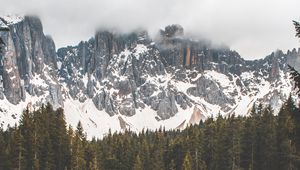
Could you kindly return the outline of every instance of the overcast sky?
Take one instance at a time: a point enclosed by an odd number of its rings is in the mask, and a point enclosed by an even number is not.
[[[262,58],[277,49],[285,50],[300,46],[299,40],[294,36],[295,32],[292,24],[292,20],[300,20],[300,0],[0,0],[0,14],[34,14],[39,16],[42,20],[45,33],[52,36],[58,48],[64,46],[77,44],[79,41],[88,39],[94,35],[96,29],[100,27],[112,28],[126,32],[138,28],[147,28],[153,36],[158,30],[158,29],[170,24],[181,24],[184,28],[186,33],[192,34],[209,39],[216,43],[220,43],[227,44],[230,48],[239,52],[244,58],[249,59]]]

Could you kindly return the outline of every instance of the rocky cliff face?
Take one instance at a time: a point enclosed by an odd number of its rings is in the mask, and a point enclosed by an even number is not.
[[[275,52],[263,59],[251,61],[244,60],[238,53],[227,48],[215,48],[203,41],[185,38],[183,28],[178,25],[171,25],[160,31],[160,36],[157,41],[153,41],[148,35],[147,31],[142,30],[127,34],[114,33],[107,31],[100,31],[88,41],[82,41],[76,46],[70,46],[56,50],[53,40],[43,34],[42,24],[37,17],[28,17],[20,18],[16,21],[6,17],[0,19],[10,28],[10,32],[1,32],[0,36],[4,40],[6,47],[1,58],[1,75],[3,79],[3,87],[0,92],[1,102],[0,119],[3,125],[16,122],[19,114],[11,109],[20,110],[30,102],[33,107],[49,101],[56,107],[61,107],[65,109],[67,122],[74,125],[80,120],[87,130],[89,135],[101,136],[109,129],[116,130],[125,129],[118,124],[124,124],[134,130],[140,130],[144,128],[157,128],[161,126],[168,128],[184,127],[188,124],[194,124],[196,120],[220,113],[226,115],[235,113],[245,115],[256,101],[262,102],[266,105],[270,104],[274,110],[279,109],[281,103],[288,97],[292,86],[288,78],[286,61],[295,61],[300,52],[296,50],[289,51],[286,55],[280,51]]]
[[[55,83],[50,82],[55,80],[57,67],[56,54],[54,42],[51,38],[44,35],[42,25],[39,19],[35,17],[24,17],[17,20],[14,18],[1,18],[2,21],[7,24],[10,29],[10,32],[1,32],[1,37],[6,45],[4,51],[4,55],[1,56],[1,70],[0,74],[3,80],[3,89],[0,93],[4,93],[7,100],[11,103],[16,105],[25,100],[27,95],[32,96],[36,96],[38,97],[43,95],[51,101],[50,96],[58,95],[51,92],[55,91],[59,91],[58,89],[44,88],[45,83],[51,87],[55,88]],[[42,83],[37,82],[36,80],[42,80]],[[63,104],[61,99],[58,104]]]

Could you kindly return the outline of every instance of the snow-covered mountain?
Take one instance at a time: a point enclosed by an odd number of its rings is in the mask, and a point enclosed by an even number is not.
[[[123,34],[107,31],[99,31],[90,40],[81,42],[76,46],[70,46],[56,50],[52,38],[44,35],[41,21],[35,17],[27,17],[8,16],[0,18],[1,27],[9,27],[9,32],[0,32],[0,36],[5,44],[5,51],[1,54],[0,77],[0,122],[2,126],[13,125],[18,122],[23,109],[28,105],[33,109],[49,101],[55,108],[63,107],[65,111],[66,121],[74,127],[80,120],[89,137],[94,136],[100,137],[110,130],[119,131],[127,128],[138,131],[144,128],[155,129],[161,127],[168,129],[175,128],[183,128],[188,125],[197,123],[202,119],[220,114],[225,115],[233,114],[240,115],[247,115],[255,102],[260,102],[266,105],[270,104],[275,111],[279,109],[283,101],[287,99],[292,87],[287,71],[287,61],[295,62],[300,54],[300,50],[293,49],[285,54],[281,51],[275,52],[263,59],[251,61],[244,60],[238,53],[226,47],[216,48],[205,41],[189,39],[185,37],[183,28],[178,25],[167,26],[164,30],[160,30],[160,36],[154,41],[148,35],[147,31],[141,30],[128,34]]]

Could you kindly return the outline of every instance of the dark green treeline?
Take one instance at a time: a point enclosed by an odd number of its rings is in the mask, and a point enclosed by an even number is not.
[[[209,118],[198,125],[191,126],[182,131],[166,131],[162,129],[153,132],[147,130],[138,134],[128,131],[121,133],[109,134],[101,140],[95,140],[87,141],[84,131],[79,122],[75,130],[66,126],[62,109],[54,110],[49,104],[36,111],[31,112],[26,109],[22,115],[19,126],[9,127],[6,131],[0,130],[0,170],[42,170],[46,169],[53,170],[94,170],[98,169],[109,170],[125,170],[129,169],[140,170],[158,170],[162,169],[175,170],[260,170],[293,170],[300,169],[300,111],[294,104],[290,97],[275,117],[268,107],[264,109],[260,106],[252,110],[251,115],[244,117],[231,116],[226,118],[219,116],[215,119]]]

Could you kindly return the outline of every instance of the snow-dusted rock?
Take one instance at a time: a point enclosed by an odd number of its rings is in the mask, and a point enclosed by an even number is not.
[[[3,125],[12,125],[17,122],[23,108],[30,102],[33,108],[39,106],[43,103],[50,102],[56,107],[64,107],[67,122],[74,126],[81,121],[89,136],[95,135],[100,136],[106,133],[108,129],[119,130],[126,128],[133,130],[141,130],[145,128],[155,129],[164,126],[168,129],[194,124],[207,117],[220,114],[224,115],[235,114],[246,115],[256,101],[271,105],[274,110],[278,110],[283,101],[287,99],[292,87],[287,71],[287,61],[295,62],[300,54],[300,50],[292,50],[286,54],[279,51],[275,52],[263,59],[251,61],[244,60],[237,52],[231,50],[227,47],[215,49],[206,41],[188,39],[184,37],[183,27],[176,25],[169,26],[161,31],[161,36],[155,42],[149,37],[146,31],[142,30],[127,34],[114,33],[109,31],[100,31],[88,41],[82,41],[76,46],[69,46],[55,50],[55,45],[50,37],[44,35],[42,25],[39,19],[35,17],[24,17],[14,21],[7,21],[10,31],[6,33],[0,33],[1,38],[5,41],[6,47],[1,58],[0,75],[3,79],[0,89],[0,120]]]

